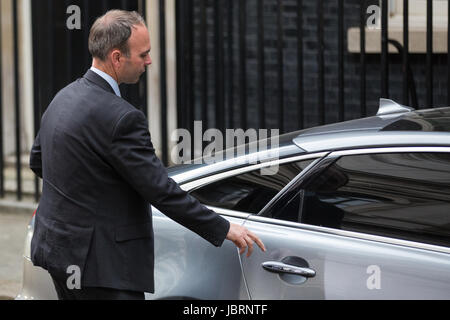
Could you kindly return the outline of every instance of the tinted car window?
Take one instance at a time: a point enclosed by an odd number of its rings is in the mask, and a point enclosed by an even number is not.
[[[298,212],[301,222],[316,225],[391,237],[439,245],[450,246],[450,153],[392,153],[349,156],[343,157],[330,166],[318,177],[297,194],[292,201],[298,203]],[[287,216],[290,210],[285,209],[283,214]]]
[[[221,180],[201,187],[189,193],[199,200],[202,204],[228,209],[256,214],[285,186],[305,168],[314,160],[305,160],[303,161],[284,164],[279,166],[275,175],[263,175],[260,169]]]

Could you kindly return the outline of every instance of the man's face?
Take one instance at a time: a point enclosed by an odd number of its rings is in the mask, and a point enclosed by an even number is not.
[[[128,41],[129,49],[130,52],[129,57],[122,55],[121,59],[124,61],[119,70],[119,79],[120,83],[134,84],[138,82],[141,76],[145,71],[146,67],[152,63],[150,56],[151,47],[148,29],[143,25],[133,26],[131,35]]]

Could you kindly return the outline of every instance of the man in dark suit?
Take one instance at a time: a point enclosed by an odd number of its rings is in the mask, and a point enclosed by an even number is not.
[[[251,255],[254,242],[264,251],[264,246],[260,239],[244,227],[231,223],[203,205],[185,192],[168,176],[164,167],[155,154],[144,114],[121,98],[118,84],[123,83],[136,83],[146,67],[151,64],[149,34],[143,18],[135,12],[113,10],[98,19],[91,28],[89,39],[89,50],[93,57],[92,68],[81,78],[61,90],[55,97],[42,117],[41,128],[31,151],[30,167],[43,181],[43,192],[36,215],[35,228],[31,246],[31,257],[34,264],[49,271],[60,299],[144,299],[144,292],[154,292],[153,268],[154,264],[153,230],[150,203],[171,218],[188,228],[216,246],[220,246],[225,239],[233,241],[243,254],[247,248],[247,255]],[[77,266],[81,274],[81,290],[71,290],[67,285],[68,271],[69,266]]]

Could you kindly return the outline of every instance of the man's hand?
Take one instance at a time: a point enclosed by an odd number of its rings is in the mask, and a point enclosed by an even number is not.
[[[230,228],[226,238],[234,243],[240,250],[240,254],[244,253],[246,248],[248,247],[247,254],[247,258],[251,255],[253,251],[253,243],[257,244],[264,253],[266,251],[265,247],[262,241],[254,234],[244,227],[230,222]]]

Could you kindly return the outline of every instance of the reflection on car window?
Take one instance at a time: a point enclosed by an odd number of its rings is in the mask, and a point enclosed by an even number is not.
[[[379,235],[446,246],[450,245],[450,153],[393,153],[350,156],[342,157],[306,187],[298,197],[302,196],[298,208],[301,213],[301,222],[309,224]]]
[[[282,189],[305,168],[314,160],[307,160],[280,165],[275,175],[264,175],[259,169],[243,174],[227,178],[201,187],[189,193],[204,204],[221,208],[256,214]]]

